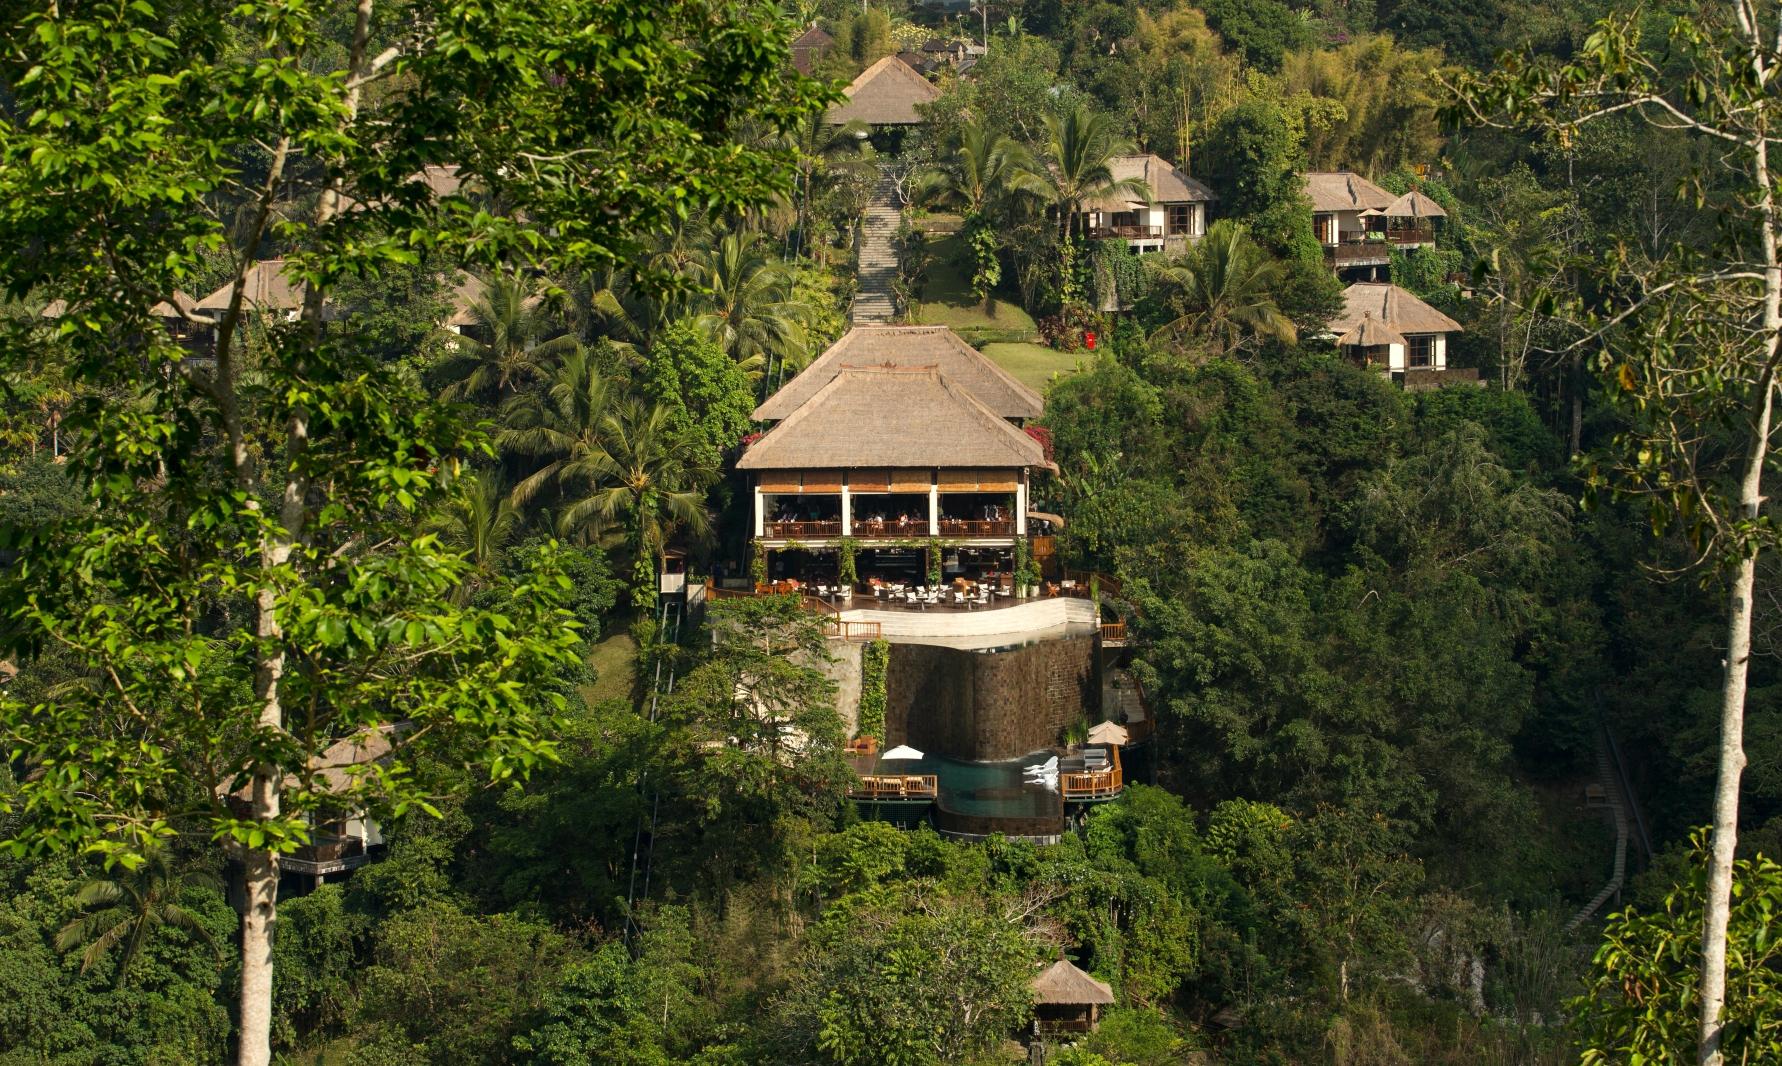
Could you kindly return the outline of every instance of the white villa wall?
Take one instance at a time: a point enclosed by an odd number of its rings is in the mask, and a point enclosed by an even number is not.
[[[1408,351],[1405,345],[1393,344],[1389,346],[1389,372],[1402,372],[1408,369]],[[1446,333],[1438,333],[1434,335],[1433,367],[1421,369],[1446,369]]]

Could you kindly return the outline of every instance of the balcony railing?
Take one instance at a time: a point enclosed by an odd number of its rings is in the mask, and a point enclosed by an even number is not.
[[[1119,794],[1123,789],[1123,775],[1119,766],[1106,770],[1063,773],[1059,775],[1060,791],[1066,799],[1085,799],[1110,797]]]
[[[830,520],[777,521],[765,523],[765,535],[769,537],[786,538],[840,536],[842,531],[842,522],[838,518]]]
[[[1090,227],[1090,237],[1096,239],[1158,240],[1164,236],[1164,227],[1157,225],[1133,225],[1103,225]]]
[[[1326,254],[1337,263],[1384,261],[1388,258],[1393,247],[1435,243],[1434,229],[1396,229],[1388,231],[1372,231],[1366,238],[1343,237],[1337,245],[1325,245]]]
[[[902,523],[894,519],[856,519],[851,525],[855,536],[905,538],[928,537],[928,520],[925,516]]]
[[[336,872],[360,866],[369,859],[363,839],[352,837],[316,836],[313,843],[280,858],[280,867],[288,872],[315,875]]]
[[[986,520],[949,518],[943,516],[939,522],[942,536],[1012,536],[1015,531],[1015,522],[1011,519]]]
[[[849,793],[852,799],[934,799],[938,790],[938,779],[936,775],[863,775]]]

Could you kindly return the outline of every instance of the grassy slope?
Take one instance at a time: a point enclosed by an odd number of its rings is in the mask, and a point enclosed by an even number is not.
[[[983,303],[971,295],[969,274],[954,261],[961,243],[957,235],[935,240],[931,247],[929,276],[920,310],[920,319],[923,324],[944,325],[959,331],[983,330],[1031,333],[1037,328],[1031,316],[1016,303],[998,297],[994,299],[994,315],[986,315]]]
[[[634,681],[637,647],[628,632],[620,631],[597,643],[590,653],[589,662],[596,674],[596,683],[585,688],[583,695],[590,703],[609,698],[629,699]]]
[[[1047,384],[1055,374],[1069,375],[1075,371],[1080,360],[1093,357],[1091,352],[1060,352],[1039,344],[1023,343],[993,342],[983,346],[982,353],[1026,385],[1043,393]]]

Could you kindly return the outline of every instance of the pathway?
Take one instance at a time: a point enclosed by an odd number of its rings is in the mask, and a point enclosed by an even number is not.
[[[1606,733],[1599,729],[1597,740],[1597,773],[1614,823],[1616,838],[1610,878],[1597,895],[1571,918],[1564,927],[1567,933],[1574,931],[1620,893],[1625,880],[1627,847],[1629,831],[1627,811],[1619,779],[1613,764]]]
[[[858,256],[858,291],[852,306],[852,324],[890,323],[896,314],[892,286],[897,274],[897,257],[893,242],[899,223],[899,216],[894,185],[889,176],[883,176],[878,183],[864,218]]]

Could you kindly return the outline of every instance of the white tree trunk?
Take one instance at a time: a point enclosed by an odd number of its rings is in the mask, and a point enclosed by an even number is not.
[[[256,630],[262,650],[256,677],[256,693],[261,705],[259,724],[265,730],[284,730],[279,684],[286,666],[272,574],[286,565],[304,534],[309,483],[298,470],[308,442],[307,413],[299,407],[288,416],[284,466],[288,471],[281,498],[280,529],[260,545],[267,582],[258,592]],[[243,870],[248,909],[244,912],[238,1066],[270,1066],[274,939],[279,856],[270,850],[248,852]],[[365,70],[365,51],[374,0],[357,0],[354,35],[349,57],[345,120],[350,123],[356,116]],[[280,815],[282,774],[278,766],[260,766],[253,777],[253,817],[259,821],[271,821]],[[312,350],[321,343],[324,295],[312,286],[305,294],[301,315]],[[342,179],[336,174],[323,190],[316,212],[316,225],[324,225],[339,212]]]
[[[1741,546],[1739,563],[1729,592],[1728,623],[1718,774],[1714,802],[1711,857],[1705,905],[1700,989],[1701,1003],[1699,1062],[1704,1066],[1722,1066],[1723,1011],[1726,987],[1726,956],[1741,777],[1746,762],[1742,738],[1753,616],[1757,547]],[[1782,264],[1778,258],[1775,191],[1767,160],[1768,134],[1760,120],[1751,142],[1754,185],[1757,190],[1764,270],[1762,365],[1756,383],[1758,408],[1740,487],[1739,520],[1756,522],[1763,503],[1763,474],[1767,463],[1776,384],[1776,360],[1782,323]],[[1753,65],[1760,81],[1767,81],[1765,44],[1758,38],[1755,12],[1743,3],[1737,7],[1742,30],[1752,47]]]

